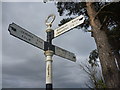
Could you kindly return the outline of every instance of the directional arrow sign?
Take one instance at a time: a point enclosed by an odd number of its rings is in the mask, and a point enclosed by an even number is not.
[[[83,23],[85,19],[83,15],[81,15],[72,20],[61,26],[54,30],[54,38],[57,37],[62,34],[77,26]]]
[[[38,37],[26,30],[19,26],[14,23],[10,24],[8,29],[11,35],[12,35],[22,40],[23,40],[28,43],[34,45],[34,46],[39,48],[43,50],[44,48],[44,40],[42,40],[42,39]]]
[[[8,29],[11,35],[12,35],[30,44],[35,46],[36,47],[40,49],[45,50],[45,49],[47,45],[47,43],[45,43],[45,41],[33,34],[19,26],[14,23],[10,24]],[[54,52],[54,54],[59,56],[70,60],[75,62],[76,60],[76,58],[74,54],[68,51],[53,45],[52,44],[52,48]]]
[[[54,51],[55,55],[58,55],[59,56],[67,59],[75,62],[76,61],[76,57],[75,54],[63,49],[59,47],[55,46],[55,53]]]

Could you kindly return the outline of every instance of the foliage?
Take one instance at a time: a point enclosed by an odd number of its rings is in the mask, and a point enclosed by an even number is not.
[[[59,25],[61,25],[67,22],[73,18],[75,18],[72,16],[78,16],[82,14],[83,15],[86,17],[85,23],[82,25],[78,27],[84,28],[83,27],[87,29],[90,25],[89,20],[88,14],[87,13],[86,6],[85,2],[63,2],[65,3],[61,2],[59,2],[55,5],[57,5],[57,8],[60,16],[61,16],[65,14],[66,16],[70,16],[69,17],[62,20]],[[103,25],[107,24],[103,22],[107,20],[107,23],[109,22],[109,27],[110,27],[114,26],[115,22],[118,23],[120,22],[120,15],[119,10],[120,6],[120,2],[115,3],[115,2],[110,3],[112,2],[107,3],[109,2],[95,2],[94,4],[95,6],[95,10],[98,12],[96,16],[94,17],[99,17],[100,20]],[[107,17],[107,19],[105,18]]]
[[[101,79],[97,81],[96,88],[107,88],[107,87],[102,79],[101,77]]]
[[[93,49],[91,53],[90,51],[89,60],[88,58],[88,63],[86,64],[82,64],[84,63],[80,64],[80,66],[88,75],[90,79],[90,81],[92,85],[93,86],[91,86],[87,84],[86,84],[89,88],[93,89],[94,88],[107,88],[105,84],[101,74],[98,72],[100,72],[99,69],[101,69],[97,67],[99,67],[97,59],[98,59],[98,52],[96,48],[94,51]],[[98,75],[99,73],[99,77]]]
[[[94,20],[100,20],[100,28],[97,29],[102,30],[106,30],[103,32],[106,32],[109,42],[113,51],[111,55],[114,54],[116,57],[116,53],[114,52],[117,52],[117,54],[120,58],[120,12],[119,14],[120,6],[120,2],[95,2],[93,3],[95,4],[90,6],[95,7],[95,11],[98,13],[95,13],[94,18],[91,19]],[[58,2],[57,5],[58,11],[60,16],[62,16],[64,14],[68,17],[64,19],[60,22],[60,26],[61,25],[67,22],[76,16],[80,16],[78,15],[83,14],[85,17],[86,18],[85,23],[77,27],[82,28],[86,28],[87,30],[90,26],[89,18],[87,13],[86,6],[85,2],[68,2],[62,3],[64,2]],[[98,57],[98,53],[96,49],[95,51],[91,52],[89,58],[89,63],[91,66],[91,68],[88,66],[87,65],[83,66],[83,65],[81,66],[86,73],[90,76],[92,82],[94,83],[96,89],[98,87],[106,87],[106,86],[101,79],[99,80],[98,81],[95,75],[97,71],[95,71],[94,67],[98,67],[97,66],[96,62]],[[118,63],[120,59],[115,57]],[[110,86],[109,80],[106,79],[109,86]],[[118,86],[118,83],[114,82],[115,83],[113,86],[117,84]],[[93,33],[91,29],[91,35]],[[106,39],[106,41],[108,46],[108,43]],[[114,80],[113,79],[115,78],[112,78],[113,82]],[[94,12],[94,8],[92,8],[93,10]],[[94,29],[94,33],[95,35],[95,31]],[[110,53],[111,53],[110,49],[109,49]],[[110,59],[106,59],[104,60],[108,60]],[[104,75],[105,77],[105,73],[104,71]],[[115,59],[110,58],[113,60]],[[108,74],[106,77],[109,76]],[[95,39],[97,38],[95,37],[94,37]],[[101,49],[99,48],[98,48],[99,50]],[[115,66],[111,67],[114,68],[114,67]],[[104,69],[108,67],[103,68]],[[103,40],[105,39],[100,39]],[[107,47],[109,48],[110,48],[111,47]],[[92,72],[91,70],[92,67]],[[95,36],[94,34],[93,36]],[[104,37],[106,38],[106,36]],[[99,85],[100,83],[100,86]]]
[[[120,50],[120,27],[116,27],[114,28],[108,32],[107,33],[109,39],[109,43],[113,46],[114,49],[112,50],[117,51],[119,52]]]
[[[63,19],[59,25],[61,25],[72,19],[71,17],[70,19],[70,16],[74,16],[78,16],[82,14],[83,15],[86,17],[86,21],[85,21],[84,25],[80,26],[81,27],[85,27],[86,29],[90,26],[89,19],[86,8],[86,3],[84,2],[58,2],[57,4],[57,8],[60,16],[64,15],[65,14],[67,16],[69,16],[68,18],[65,19],[67,20]],[[116,4],[116,3],[101,2],[96,2],[94,3],[95,7],[95,9],[98,13],[99,11],[98,15],[95,16],[99,16],[99,18],[101,22],[101,24],[104,20],[105,16],[112,16],[110,15],[114,13],[111,12],[117,12],[115,13],[119,14],[119,9],[117,9],[119,6],[118,3]],[[114,18],[112,17],[116,18],[112,15],[113,16],[108,18]],[[102,9],[100,8],[103,7]],[[117,7],[116,5],[117,5],[118,5]],[[109,6],[110,5],[112,6]],[[112,8],[113,7],[115,8]]]
[[[67,17],[68,15],[68,17],[62,20],[59,25],[63,25],[65,23],[69,21],[73,18],[75,17],[73,16],[78,16],[82,14],[83,15],[86,17],[85,23],[80,26],[76,27],[79,28],[83,28],[83,27],[87,29],[89,26],[89,22],[88,18],[87,11],[85,8],[86,6],[85,2],[80,3],[82,2],[63,2],[65,3],[61,2],[58,2],[57,4],[57,8],[60,16],[62,16],[64,13]],[[72,16],[74,17],[69,17]]]
[[[91,85],[92,86],[88,85],[88,83],[85,85],[87,86],[91,89],[95,88],[93,89],[102,88],[107,88],[102,77],[102,75],[101,75],[99,70],[98,67],[99,66],[98,63],[97,58],[98,60],[98,53],[96,49],[92,51],[92,53],[91,51],[89,56],[88,63],[86,64],[82,64],[84,63],[80,64],[80,66],[88,75],[90,79]]]
[[[99,66],[97,63],[98,56],[98,52],[96,48],[95,50],[91,51],[93,52],[90,52],[89,58],[89,62],[88,60],[89,64],[91,64],[92,68],[94,66]]]
[[[114,51],[118,51],[119,53],[120,47],[120,42],[119,44],[120,40],[120,15],[119,11],[120,7],[120,2],[114,3],[116,2],[111,2],[113,3],[110,3],[102,8],[102,9],[99,10],[98,16],[100,19],[103,26],[101,27],[107,27],[106,33],[108,36],[109,42],[112,47],[114,50]],[[106,21],[105,19],[106,17]]]
[[[119,44],[120,40],[120,12],[119,14],[120,6],[120,2],[94,2],[95,10],[97,11],[97,15],[96,13],[95,18],[99,18],[99,19],[101,23],[101,28],[106,28],[106,34],[108,35],[109,41],[110,44],[113,50],[114,54],[116,53],[114,52],[117,52],[120,58],[120,42]],[[55,5],[57,5],[57,8],[60,16],[64,15],[64,14],[69,17],[63,19],[62,21],[61,19],[59,26],[69,21],[76,16],[82,15],[81,14],[85,16],[86,20],[85,18],[85,23],[81,25],[76,27],[76,28],[80,29],[81,28],[86,28],[83,30],[88,31],[89,31],[88,28],[90,27],[89,18],[87,13],[86,6],[85,2],[59,2]],[[91,36],[93,36],[92,33],[91,31]]]

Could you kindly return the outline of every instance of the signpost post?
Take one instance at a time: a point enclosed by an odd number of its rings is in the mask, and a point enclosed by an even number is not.
[[[55,15],[51,15],[53,14],[49,15],[45,22],[46,22],[47,28],[46,32],[47,34],[47,40],[45,41],[33,34],[26,30],[14,23],[10,24],[8,30],[10,33],[12,35],[30,44],[35,46],[36,47],[45,51],[44,53],[46,58],[46,90],[52,90],[53,86],[52,88],[52,60],[53,62],[52,57],[54,54],[61,57],[68,59],[75,62],[76,60],[76,56],[72,53],[68,51],[56,46],[52,44],[52,39],[53,39],[75,27],[83,23],[85,19],[83,15],[79,16],[76,18],[61,26],[54,30],[51,29],[52,24],[55,19]],[[52,19],[49,23],[48,21],[51,17]]]
[[[48,45],[44,48],[46,48],[45,52],[46,60],[46,90],[52,90],[52,57],[54,53],[52,45],[53,34],[53,30],[51,28],[52,24],[55,19],[55,16],[54,15],[50,15],[46,20],[47,30],[46,29],[47,37],[47,43]],[[48,20],[51,16],[52,18],[52,19],[49,23]]]

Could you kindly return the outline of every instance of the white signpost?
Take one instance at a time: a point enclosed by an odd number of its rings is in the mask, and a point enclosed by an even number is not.
[[[85,19],[83,15],[81,15],[65,24],[61,26],[54,30],[51,29],[52,24],[55,18],[55,16],[53,15],[49,15],[46,21],[47,28],[48,27],[46,31],[47,33],[47,40],[45,41],[33,34],[26,30],[14,23],[10,24],[8,29],[11,35],[12,35],[30,44],[35,46],[36,47],[45,51],[44,53],[46,57],[46,90],[52,90],[52,60],[53,62],[52,57],[55,54],[56,55],[67,59],[75,62],[76,61],[76,57],[75,54],[61,48],[54,45],[52,45],[52,39],[53,39],[75,27],[83,23]],[[52,16],[53,20],[49,22],[48,21],[49,17],[50,19]]]

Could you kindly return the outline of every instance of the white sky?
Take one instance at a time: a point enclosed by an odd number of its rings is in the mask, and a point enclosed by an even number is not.
[[[3,44],[2,51],[2,69],[3,67],[2,76],[3,74],[2,81],[2,87],[5,88],[40,88],[45,87],[45,57],[42,50],[40,50],[34,46],[30,45],[25,42],[18,39],[10,35],[8,31],[8,26],[13,22],[14,22],[20,26],[36,35],[45,40],[46,39],[46,35],[45,31],[46,27],[44,22],[45,22],[46,17],[51,14],[55,14],[56,18],[53,24],[53,29],[57,28],[59,23],[65,16],[60,17],[57,11],[57,9],[54,3],[48,3],[36,2],[38,3],[29,2],[25,3],[24,1],[23,3],[17,2],[2,2],[2,46]],[[59,88],[63,87],[64,88],[82,88],[86,87],[85,84],[88,80],[88,79],[84,72],[80,69],[78,64],[85,61],[88,57],[90,52],[94,49],[95,49],[95,45],[94,41],[91,37],[90,33],[86,33],[81,30],[75,29],[73,29],[73,30],[60,36],[56,38],[53,42],[55,45],[63,48],[74,53],[76,53],[75,54],[77,58],[77,62],[75,63],[60,57],[54,56],[53,59],[53,87]]]

